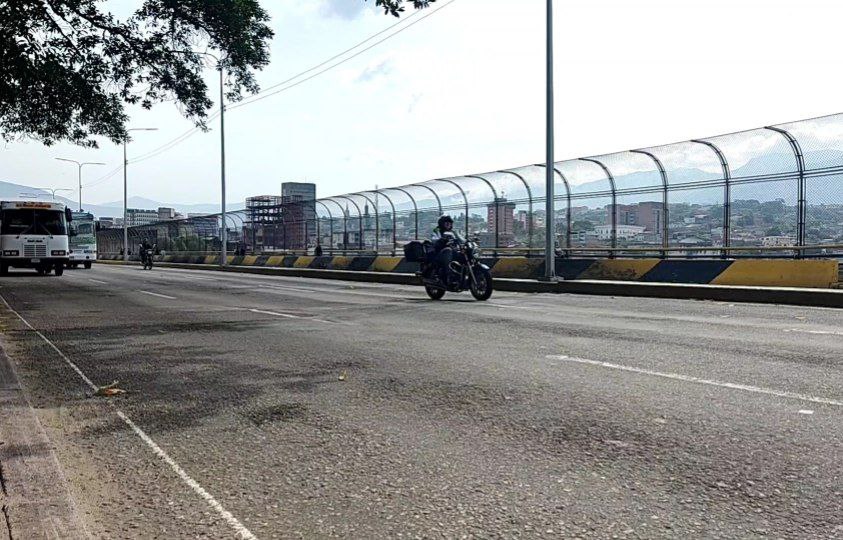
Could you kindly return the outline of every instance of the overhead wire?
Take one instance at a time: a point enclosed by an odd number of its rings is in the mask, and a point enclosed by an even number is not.
[[[274,84],[264,89],[240,102],[234,103],[225,107],[226,111],[232,110],[249,105],[291,89],[331,70],[359,56],[435,14],[457,0],[450,0],[439,7],[421,15],[422,11],[415,11],[410,15],[335,55],[283,81]],[[177,146],[204,129],[200,127],[195,127],[186,131],[177,137],[135,158],[128,160],[128,164],[138,163],[155,157]],[[330,65],[328,64],[402,24],[403,27],[348,57]],[[87,188],[99,185],[109,180],[123,168],[122,165],[83,187]],[[299,81],[289,84],[293,81],[326,65],[327,67]],[[217,110],[207,117],[206,121],[215,120],[221,112]],[[413,16],[418,18],[406,24]]]

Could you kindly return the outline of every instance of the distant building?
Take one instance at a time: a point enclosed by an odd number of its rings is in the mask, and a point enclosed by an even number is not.
[[[511,245],[514,241],[514,219],[516,204],[512,202],[508,202],[506,198],[500,197],[487,205],[487,218],[488,238],[484,238],[483,245],[490,245],[494,246],[496,238],[500,246],[506,246]]]
[[[617,239],[631,239],[643,234],[646,230],[644,226],[628,225],[617,225]],[[612,225],[599,225],[594,227],[594,232],[599,240],[611,240],[612,236]]]
[[[128,227],[147,225],[157,222],[159,214],[157,210],[151,210],[130,208],[126,210],[126,219]]]
[[[311,231],[315,234],[316,206],[316,185],[312,183],[294,182],[283,182],[282,187],[282,219],[285,226],[285,249],[307,249]]]
[[[115,228],[115,218],[111,217],[101,217],[96,221],[99,225],[100,229],[111,228]]]
[[[642,226],[649,232],[660,234],[664,226],[664,206],[663,202],[647,201],[631,205],[617,205],[616,209],[618,225],[629,225]],[[611,213],[611,205],[609,207]]]
[[[167,221],[175,219],[176,213],[175,209],[166,207],[159,207],[157,211],[158,213],[158,221]]]
[[[791,246],[795,245],[796,241],[795,237],[787,235],[777,235],[775,236],[766,236],[762,238],[762,246],[766,247],[770,247]]]
[[[262,195],[246,198],[246,222],[244,228],[244,236],[245,242],[251,251],[283,249],[283,229],[281,225],[281,216],[282,200],[280,196],[274,195]]]

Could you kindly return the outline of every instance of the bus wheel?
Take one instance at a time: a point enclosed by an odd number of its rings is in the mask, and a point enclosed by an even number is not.
[[[84,262],[84,268],[87,269],[91,269],[92,265],[93,264],[89,261],[85,261],[87,262]]]
[[[61,276],[63,274],[64,268],[64,264],[62,263],[57,263],[54,268],[56,277],[57,276]],[[49,271],[49,269],[47,269],[47,274]]]

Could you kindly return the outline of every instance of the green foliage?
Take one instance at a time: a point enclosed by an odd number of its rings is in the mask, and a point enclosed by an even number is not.
[[[410,4],[411,0],[376,0],[375,2],[377,6],[383,7],[385,13],[390,14],[396,17],[399,17],[401,13],[405,11],[404,3]],[[418,9],[427,8],[432,3],[437,0],[412,0],[413,8]]]
[[[221,60],[212,64],[226,73],[227,99],[238,100],[243,91],[255,92],[258,88],[252,70],[263,68],[269,61],[268,42],[274,34],[267,25],[268,15],[255,0],[145,0],[127,20],[120,20],[104,9],[100,0],[5,0],[0,2],[0,135],[7,140],[17,137],[32,137],[48,145],[60,140],[87,146],[97,146],[92,136],[104,136],[117,143],[127,139],[125,104],[139,104],[147,109],[157,102],[172,100],[180,105],[184,115],[203,127],[211,103],[202,77],[208,57],[199,53],[210,49]]]

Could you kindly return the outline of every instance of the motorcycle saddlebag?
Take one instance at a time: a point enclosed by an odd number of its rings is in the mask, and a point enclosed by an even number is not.
[[[425,262],[426,251],[422,242],[416,241],[411,241],[404,246],[404,251],[405,259],[409,262]]]

